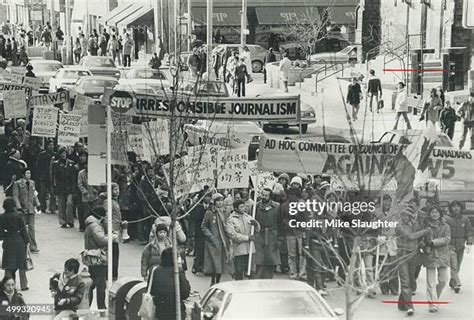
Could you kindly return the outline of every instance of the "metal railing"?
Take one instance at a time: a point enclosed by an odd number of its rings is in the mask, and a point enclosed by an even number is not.
[[[315,81],[315,92],[317,92],[318,88],[318,82],[328,78],[342,71],[342,76],[344,76],[344,63],[334,63],[330,65],[325,64],[325,67],[318,70],[315,74],[316,74]],[[337,69],[333,72],[328,75],[327,72],[330,69],[341,64],[342,68],[341,69]],[[325,73],[323,78],[322,79],[318,79],[320,74],[322,73],[323,72]]]

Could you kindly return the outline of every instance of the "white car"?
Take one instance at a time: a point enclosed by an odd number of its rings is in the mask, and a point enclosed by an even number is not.
[[[49,81],[49,92],[56,92],[60,88],[67,89],[69,90],[73,88],[78,79],[84,76],[90,76],[93,74],[89,70],[84,68],[78,67],[70,67],[68,68],[59,69],[53,77]]]
[[[49,92],[49,82],[51,78],[55,75],[58,70],[63,68],[63,64],[56,60],[32,60],[27,64],[33,66],[33,72],[37,78],[42,78],[42,84],[39,90],[41,94]]]
[[[163,92],[163,90],[169,90],[171,85],[166,75],[163,71],[144,67],[146,68],[134,68],[126,70],[123,70],[124,77],[119,80],[119,86],[120,90],[134,91],[138,93],[158,94]]]
[[[190,145],[195,146],[205,144],[217,145],[229,148],[237,149],[248,148],[249,150],[249,160],[255,159],[259,145],[260,137],[264,132],[255,122],[232,122],[205,120],[199,120],[192,124],[188,124],[184,125],[185,137]]]
[[[342,309],[332,309],[323,297],[313,288],[304,282],[293,280],[282,280],[273,279],[269,280],[251,280],[222,282],[209,288],[201,300],[195,302],[191,314],[191,320],[243,320],[252,319],[273,320],[280,319],[291,320],[310,319],[329,320],[336,319],[344,313]]]
[[[357,46],[347,46],[347,47],[337,52],[324,52],[310,55],[308,60],[312,63],[326,63],[330,64],[333,63],[348,63],[353,61],[357,61]]]

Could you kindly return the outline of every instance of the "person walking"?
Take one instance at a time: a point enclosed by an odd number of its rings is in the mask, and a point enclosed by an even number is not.
[[[451,231],[449,226],[443,218],[441,210],[435,206],[428,209],[427,225],[432,232],[423,239],[426,246],[425,250],[427,254],[424,258],[423,264],[426,269],[427,291],[427,296],[429,304],[429,312],[433,313],[438,311],[438,306],[434,301],[438,301],[448,281],[448,268],[450,264],[449,246],[451,238]]]
[[[246,83],[250,82],[250,76],[248,72],[247,66],[245,62],[245,59],[243,57],[240,59],[240,63],[236,66],[235,70],[236,92],[237,96],[240,97],[245,97],[246,93]]]
[[[54,147],[54,142],[51,140],[47,140],[46,143],[45,150],[41,151],[38,155],[34,169],[35,173],[35,177],[38,183],[38,196],[40,203],[40,211],[47,212],[48,204],[47,200],[49,196],[49,209],[50,213],[54,212],[56,205],[55,197],[52,191],[52,182],[50,178],[50,167],[53,160],[55,156]]]
[[[369,73],[367,93],[368,97],[370,97],[369,104],[370,112],[373,112],[373,108],[372,106],[374,97],[376,101],[377,113],[379,113],[379,99],[380,99],[382,95],[382,91],[381,82],[379,78],[375,75],[375,70],[371,69]]]
[[[23,297],[21,293],[17,292],[16,287],[15,279],[6,275],[1,282],[0,293],[0,303],[2,307],[2,310],[6,311],[8,306],[11,308],[11,312],[2,312],[2,320],[29,320],[29,314],[24,312],[20,312],[22,307],[26,309],[26,304]]]
[[[119,186],[116,182],[112,182],[112,215],[111,213],[112,221],[112,228],[111,232],[116,240],[112,242],[112,255],[113,259],[112,264],[112,273],[114,282],[118,278],[119,258],[119,242],[118,240],[122,230],[122,219],[120,207],[118,200],[120,192]],[[103,204],[104,207],[107,211],[107,200],[105,200]],[[105,199],[106,197],[106,193],[104,193]],[[109,231],[107,229],[107,234]]]
[[[53,191],[57,197],[58,205],[58,217],[61,228],[74,228],[73,210],[73,199],[74,187],[76,184],[74,180],[74,162],[68,159],[67,158],[67,152],[66,148],[61,148],[58,153],[59,159],[53,162],[51,170],[52,182]]]
[[[446,223],[450,226],[451,236],[449,252],[450,254],[450,269],[451,275],[449,285],[454,291],[455,293],[459,293],[462,285],[459,275],[460,270],[464,255],[465,249],[469,252],[473,240],[474,232],[473,227],[468,217],[462,214],[462,204],[458,201],[452,201],[449,205],[449,216],[446,217]]]
[[[425,120],[427,124],[429,120],[433,125],[437,125],[436,124],[439,119],[439,112],[442,108],[442,103],[436,88],[431,89],[430,97],[424,102],[423,110],[422,108],[420,120],[421,121]]]
[[[398,92],[397,93],[397,97],[395,103],[395,109],[397,113],[396,117],[396,121],[393,130],[397,130],[400,117],[403,116],[404,120],[406,124],[406,129],[411,129],[411,125],[407,115],[408,111],[407,96],[405,88],[405,84],[403,82],[399,82],[397,88]]]
[[[248,266],[249,255],[255,253],[254,247],[250,243],[254,241],[255,237],[251,232],[251,226],[254,225],[257,233],[259,230],[259,225],[250,215],[246,213],[245,204],[243,200],[236,200],[233,204],[234,211],[231,214],[227,220],[227,228],[229,237],[231,240],[234,259],[234,280],[243,280],[245,274]]]
[[[112,57],[112,58],[115,64],[119,48],[119,44],[115,34],[112,34],[112,35],[107,45],[107,50]]]
[[[224,198],[221,194],[217,193],[212,195],[213,204],[206,212],[201,227],[206,238],[204,266],[204,274],[211,274],[211,286],[220,282],[221,275],[227,272],[231,274],[229,267],[232,258],[231,253],[230,242],[227,234],[226,225],[227,217],[224,212],[223,203]]]
[[[280,209],[280,205],[276,202],[272,200],[272,191],[266,187],[262,192],[261,200],[256,205],[256,211],[255,220],[260,224],[260,231],[256,234],[255,241],[255,245],[256,251],[255,255],[256,273],[256,279],[272,279],[273,277],[275,266],[280,264],[279,243],[278,237],[281,232],[280,228],[281,228],[283,224],[281,220]]]
[[[177,319],[176,312],[176,296],[175,292],[176,288],[174,280],[174,272],[173,253],[172,248],[167,248],[162,252],[160,265],[149,278],[148,281],[151,286],[150,292],[153,297],[153,300],[156,307],[156,320],[164,320]],[[179,285],[181,313],[181,320],[186,320],[186,308],[184,302],[189,297],[191,288],[189,283],[185,276],[184,272],[180,269],[179,274]]]
[[[283,84],[283,88],[285,93],[289,93],[288,88],[289,75],[291,67],[291,62],[288,57],[288,52],[286,51],[284,52],[283,53],[283,58],[280,62],[279,66],[280,78]]]
[[[52,41],[52,36],[49,28],[45,27],[41,35],[41,39],[43,43],[46,47],[49,51],[50,50]]]
[[[416,288],[416,278],[415,274],[418,263],[418,247],[419,239],[432,233],[432,230],[428,228],[422,229],[417,220],[418,218],[416,208],[410,207],[410,206],[401,211],[401,219],[397,225],[395,231],[397,238],[398,255],[397,258],[401,262],[398,267],[400,282],[400,291],[398,309],[406,312],[408,316],[412,316],[414,313],[414,306],[412,302],[412,293],[414,288]]]
[[[27,168],[23,171],[21,178],[14,183],[13,188],[13,199],[15,200],[17,211],[21,213],[26,225],[31,253],[39,253],[35,235],[35,209],[40,207],[40,205],[35,187],[35,182],[31,178],[31,170]]]
[[[459,116],[464,119],[463,124],[463,131],[462,136],[459,143],[459,149],[463,149],[466,138],[469,131],[471,131],[471,139],[470,137],[471,143],[470,150],[474,150],[474,129],[473,131],[474,123],[474,91],[471,91],[468,100],[462,104],[458,111]]]
[[[79,63],[81,56],[82,49],[81,44],[81,42],[79,38],[76,38],[75,42],[74,43],[74,47],[73,51],[74,55],[74,61],[77,65]]]
[[[459,119],[454,108],[453,109],[451,103],[448,99],[447,101],[445,101],[444,107],[441,111],[440,114],[440,118],[441,130],[452,140],[454,135],[455,125],[455,124]]]
[[[352,83],[348,86],[348,90],[346,100],[352,107],[352,121],[353,121],[357,120],[357,116],[359,111],[361,98],[362,96],[362,92],[361,87],[356,76],[352,79]]]
[[[131,57],[133,53],[135,45],[133,38],[132,40],[128,33],[125,34],[125,39],[123,45],[123,56],[124,54],[123,61],[123,66],[126,67],[130,67],[131,65]]]
[[[50,288],[49,288],[54,300],[54,307],[56,314],[53,320],[61,320],[65,318],[68,318],[76,312],[85,294],[85,284],[79,275],[79,270],[80,264],[78,260],[73,258],[71,258],[65,261],[63,272],[54,274],[50,281]]]
[[[81,50],[81,52],[80,57],[83,58],[85,56],[87,56],[88,48],[89,47],[88,40],[86,39],[84,34],[79,34],[79,39]]]
[[[27,248],[29,242],[27,230],[23,218],[16,210],[16,205],[15,200],[11,197],[6,197],[3,203],[4,214],[0,215],[0,238],[3,242],[2,246],[3,250],[2,259],[2,267],[5,271],[5,276],[16,280],[16,271],[19,271],[20,282],[21,290],[28,290],[28,284],[26,276],[26,270]]]
[[[99,39],[99,51],[100,51],[99,55],[102,56],[106,56],[107,54],[108,48],[108,44],[104,35],[101,35]]]
[[[248,72],[251,73],[253,72],[252,65],[252,60],[250,51],[248,47],[249,46],[243,46],[240,54],[241,62],[243,57],[243,62],[245,63]]]
[[[92,33],[89,37],[88,44],[88,48],[90,55],[95,56],[97,56],[98,46],[97,40],[96,38]]]
[[[168,236],[168,228],[165,224],[161,223],[156,226],[155,230],[155,237],[152,242],[148,243],[145,247],[142,253],[141,258],[141,274],[146,280],[155,266],[159,266],[161,261],[161,255],[164,250],[172,246],[171,240]]]
[[[276,56],[274,52],[272,47],[270,47],[266,53],[264,57],[263,65],[263,69],[264,83],[268,82],[267,81],[267,74],[266,65],[270,63],[276,62]]]
[[[77,181],[77,185],[79,190],[81,194],[82,208],[83,214],[78,216],[79,224],[79,231],[83,232],[85,229],[85,221],[92,212],[92,210],[96,205],[99,198],[98,195],[99,195],[97,187],[89,185],[88,180],[88,165],[86,161],[83,168],[78,174]]]

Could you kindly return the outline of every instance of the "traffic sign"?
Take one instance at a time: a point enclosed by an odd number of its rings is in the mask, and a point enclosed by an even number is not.
[[[119,113],[124,113],[133,108],[133,98],[128,92],[122,91],[114,91],[110,97],[110,105],[113,111]]]

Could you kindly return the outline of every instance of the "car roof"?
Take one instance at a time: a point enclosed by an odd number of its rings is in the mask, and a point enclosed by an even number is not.
[[[303,282],[294,280],[278,279],[270,279],[266,280],[252,280],[232,281],[222,282],[215,285],[212,287],[223,290],[227,292],[238,293],[254,292],[258,292],[285,291],[311,291],[314,289],[307,284]]]
[[[62,64],[60,61],[54,60],[32,60],[28,63],[32,64],[30,63],[39,64],[59,64],[63,65]]]
[[[84,56],[83,59],[101,59],[106,60],[104,59],[111,60],[112,60],[112,58],[107,56],[93,56],[87,55],[89,56]]]
[[[351,141],[347,138],[343,136],[335,134],[325,134],[327,135],[319,134],[315,134],[309,133],[311,134],[307,134],[300,136],[302,137],[296,136],[288,136],[284,139],[291,140],[316,142],[337,143],[351,143]]]
[[[81,77],[81,79],[88,80],[108,80],[119,81],[116,78],[107,76],[97,76],[91,75],[93,76],[85,76]]]

